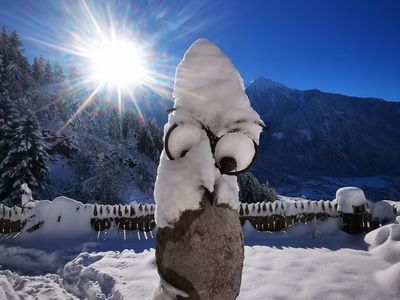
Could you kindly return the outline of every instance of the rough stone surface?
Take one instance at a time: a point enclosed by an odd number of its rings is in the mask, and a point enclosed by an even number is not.
[[[156,243],[156,259],[158,271],[161,277],[175,287],[189,294],[189,299],[235,299],[239,294],[244,257],[243,236],[238,214],[236,211],[227,206],[218,206],[208,200],[209,196],[204,196],[201,210],[184,212],[174,228],[165,227],[158,229]],[[179,296],[178,299],[185,299]]]

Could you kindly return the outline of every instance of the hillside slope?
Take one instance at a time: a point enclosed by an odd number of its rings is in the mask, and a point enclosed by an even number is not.
[[[372,197],[400,198],[400,103],[383,101],[379,99],[361,98],[322,92],[318,90],[297,90],[289,88],[265,78],[258,78],[247,86],[246,91],[253,106],[269,127],[269,131],[262,136],[259,156],[254,171],[258,178],[268,181],[282,191],[292,194],[305,193],[312,197],[329,197],[337,187],[345,182],[363,186]],[[312,194],[308,189],[316,189]]]

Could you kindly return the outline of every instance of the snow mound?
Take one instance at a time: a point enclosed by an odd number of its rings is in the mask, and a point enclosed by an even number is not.
[[[391,266],[386,269],[380,271],[376,274],[376,278],[379,283],[386,288],[391,290],[400,295],[400,217],[397,217],[396,221],[392,224],[386,225],[367,234],[365,240],[370,246],[370,253],[374,256],[378,257],[392,264]]]
[[[56,198],[52,201],[46,200],[36,201],[35,206],[29,209],[19,210],[13,213],[12,217],[19,220],[23,218],[27,222],[20,237],[32,240],[45,236],[48,238],[58,238],[62,237],[64,239],[75,238],[78,236],[86,236],[93,233],[90,223],[90,219],[92,215],[93,205],[85,204],[69,198],[61,196]]]
[[[259,246],[245,247],[245,258],[241,290],[238,299],[262,300],[267,299],[299,299],[303,300],[314,299],[396,299],[395,293],[391,290],[378,285],[375,279],[371,274],[382,268],[382,260],[369,256],[367,252],[347,249],[341,249],[334,251],[322,248],[288,248],[278,249],[271,247]]]
[[[394,220],[396,216],[396,210],[392,204],[391,206],[391,203],[387,201],[380,201],[373,204],[372,209],[372,216],[374,219],[378,219],[381,223],[384,223],[388,221]]]
[[[82,253],[73,260],[65,265],[62,275],[66,289],[81,299],[147,299],[151,296],[151,292],[156,285],[157,275],[155,261],[155,252],[154,249],[138,254],[131,250],[125,250],[121,252],[113,251],[94,253]]]
[[[18,300],[19,298],[17,294],[12,286],[8,280],[6,275],[1,274],[4,272],[0,272],[0,299]],[[10,271],[6,271],[7,276],[9,273],[11,273]]]
[[[368,202],[366,198],[362,189],[355,187],[345,187],[338,189],[336,193],[336,199],[338,203],[337,211],[339,212],[352,214],[353,212],[353,207],[354,207],[369,203]]]
[[[0,299],[14,300],[25,299],[54,299],[77,300],[78,298],[66,291],[63,285],[62,280],[59,275],[53,274],[49,274],[42,276],[21,276],[8,270],[0,271]]]
[[[344,299],[374,299],[387,300],[398,299],[399,292],[400,260],[391,256],[387,258],[376,250],[390,245],[392,254],[398,248],[399,238],[398,231],[394,228],[399,226],[400,218],[393,224],[384,226],[368,235],[366,240],[372,244],[369,253],[364,245],[358,243],[362,238],[349,235],[341,231],[336,217],[323,221],[314,221],[308,224],[296,224],[290,227],[284,232],[273,233],[255,231],[248,222],[244,225],[245,237],[258,243],[251,247],[245,245],[245,257],[241,289],[238,299],[262,300],[266,299],[325,299],[329,300]],[[158,279],[155,261],[155,250],[136,253],[132,250],[97,252],[82,252],[68,262],[58,274],[49,274],[42,276],[22,276],[10,271],[0,271],[0,299],[77,299],[150,299],[157,285]],[[39,259],[32,255],[31,260]]]
[[[400,263],[400,217],[397,217],[396,221],[392,224],[386,225],[367,234],[365,240],[370,246],[370,253],[382,257],[387,261],[391,263]]]
[[[380,271],[376,274],[376,278],[379,283],[388,290],[392,291],[398,295],[400,294],[400,263],[398,263],[394,265],[385,270]]]

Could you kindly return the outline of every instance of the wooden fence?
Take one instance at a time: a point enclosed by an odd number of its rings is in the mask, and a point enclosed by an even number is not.
[[[373,204],[365,204],[358,206],[353,206],[353,213],[342,213],[337,210],[338,205],[336,200],[328,201],[314,201],[304,200],[306,201],[286,202],[277,201],[272,203],[259,203],[251,204],[241,203],[239,213],[242,225],[247,221],[258,231],[279,231],[299,222],[306,224],[314,220],[323,220],[329,217],[339,218],[342,230],[352,234],[366,233],[377,228],[390,219],[392,215],[400,214],[400,203],[386,204],[391,207],[392,212],[388,214],[387,218],[384,216],[379,219],[373,216]]]
[[[122,230],[134,231],[151,232],[156,226],[154,217],[155,209],[155,204],[139,204],[133,203],[128,205],[99,205],[95,204],[93,210],[93,215],[90,221],[92,228],[97,231],[109,230],[113,225]]]
[[[314,220],[323,220],[329,217],[339,218],[343,230],[352,234],[366,233],[380,226],[383,221],[373,217],[370,206],[366,204],[353,208],[353,214],[345,214],[337,211],[337,201],[306,201],[284,202],[278,201],[271,203],[240,204],[239,214],[242,225],[247,221],[258,231],[279,231],[299,222],[306,224]],[[110,205],[84,204],[74,201],[74,207],[70,209],[76,213],[85,209],[86,213],[79,215],[80,218],[85,218],[93,230],[100,232],[106,231],[113,227],[126,231],[151,232],[156,226],[154,216],[156,204],[134,203],[123,205]],[[40,207],[28,208],[0,206],[0,234],[4,236],[17,236],[23,231],[30,233],[40,229],[46,221],[46,217],[32,221]],[[393,213],[400,215],[400,203],[392,203]],[[58,218],[59,222],[62,214]]]

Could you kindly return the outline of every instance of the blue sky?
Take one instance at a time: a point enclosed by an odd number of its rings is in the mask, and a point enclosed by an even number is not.
[[[229,55],[247,84],[260,75],[282,83],[290,87],[301,89],[317,88],[326,91],[358,96],[368,96],[400,101],[400,1],[377,0],[351,1],[338,0],[314,1],[309,0],[299,1],[273,0],[251,1],[86,1],[96,19],[102,19],[101,26],[112,23],[121,30],[127,30],[144,43],[148,40],[156,57],[163,57],[168,67],[161,71],[172,77],[174,67],[182,57],[184,52],[195,39],[202,37],[210,39]],[[90,34],[88,22],[82,14],[82,4],[78,1],[65,1],[1,0],[0,5],[0,24],[21,34],[27,54],[30,58],[41,54],[54,60],[61,60],[66,64],[74,60],[74,56],[48,46],[73,43],[74,32]],[[47,42],[38,44],[38,40]]]

